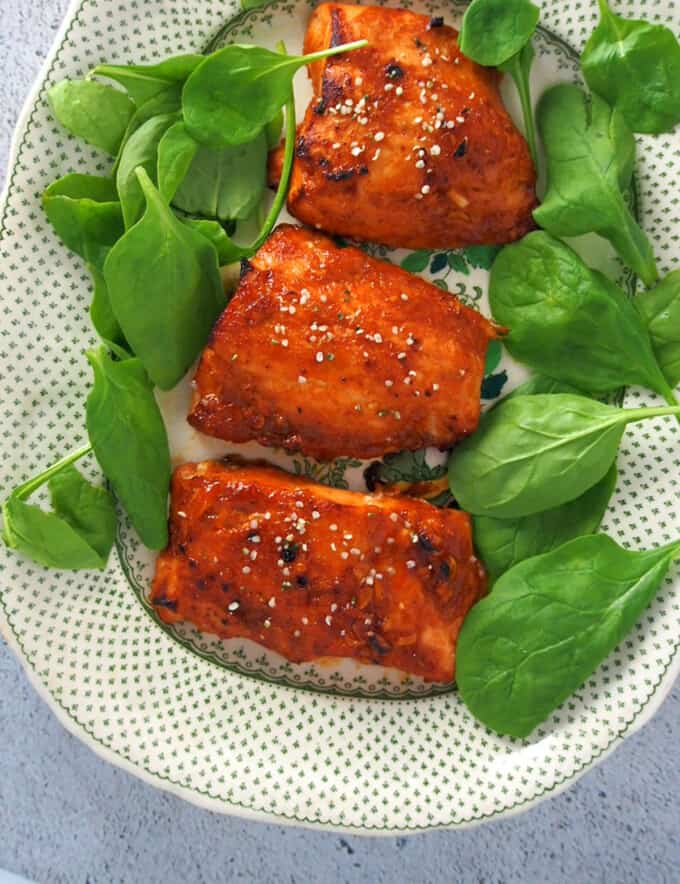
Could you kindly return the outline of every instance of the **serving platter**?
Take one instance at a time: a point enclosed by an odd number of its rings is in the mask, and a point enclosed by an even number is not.
[[[673,570],[640,624],[585,685],[528,740],[502,739],[474,721],[461,704],[452,685],[432,686],[377,668],[351,663],[295,666],[251,643],[220,641],[183,627],[162,626],[146,601],[153,560],[122,519],[116,551],[106,572],[49,572],[2,549],[0,553],[0,626],[39,690],[69,729],[102,755],[149,781],[215,811],[371,833],[388,833],[467,824],[521,809],[572,781],[653,714],[678,671],[678,569]],[[291,52],[299,50],[311,4],[278,1],[242,14],[234,4],[80,0],[74,3],[16,130],[0,227],[2,437],[1,494],[84,440],[83,406],[90,379],[82,351],[94,342],[87,320],[89,281],[78,259],[62,249],[41,212],[39,195],[55,177],[76,169],[104,173],[108,167],[101,155],[67,136],[50,117],[45,90],[64,76],[81,76],[100,60],[149,63],[170,54],[209,49],[235,40],[273,47],[282,38]],[[619,484],[603,527],[615,540],[636,549],[667,543],[679,534],[677,428],[667,420],[629,428],[619,458]],[[639,137],[637,176],[640,219],[651,236],[662,274],[677,265],[677,206],[673,203],[680,137]],[[364,488],[366,464],[347,460],[328,465],[251,446],[230,446],[195,434],[184,421],[190,388],[187,381],[161,398],[175,463],[236,451],[275,460],[292,471],[345,487]],[[544,3],[532,85],[536,98],[551,83],[579,79],[576,53],[597,21],[596,3]],[[410,253],[369,246],[370,252],[420,273],[486,313],[488,251]],[[520,380],[523,372],[498,348],[489,358],[482,397],[486,406]],[[389,476],[415,480],[436,471],[441,454],[430,452],[390,459],[377,468]],[[588,261],[623,281],[632,297],[636,284],[594,237],[576,244]],[[680,31],[680,16],[668,2],[627,3],[623,13],[666,22]],[[398,3],[458,25],[465,4]],[[626,405],[652,403],[652,396],[633,388],[625,392]],[[310,93],[303,73],[295,81],[300,114]],[[519,120],[510,88],[507,104]]]

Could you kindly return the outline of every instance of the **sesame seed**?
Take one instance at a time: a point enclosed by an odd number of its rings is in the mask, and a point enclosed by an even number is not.
[[[398,520],[398,516],[397,513],[394,512],[390,514],[390,517],[391,521],[395,522]]]
[[[332,603],[330,607],[331,612],[333,613],[337,610],[338,606],[336,603]]]
[[[351,154],[356,157],[360,155],[364,149],[365,148],[361,147],[356,146],[358,147],[353,147],[351,150]]]
[[[380,131],[375,133],[374,138],[375,141],[379,142],[383,140],[385,136],[383,131]]]
[[[232,601],[228,606],[228,610],[233,612],[239,609],[240,605],[238,601]]]
[[[271,608],[275,608],[276,606],[276,600],[274,596],[271,596],[268,602],[268,606]]]
[[[458,116],[455,118],[457,123],[464,123],[465,121],[465,117],[461,116]]]
[[[341,144],[337,142],[336,142],[332,144],[332,149],[337,150],[341,147]]]
[[[430,151],[433,156],[439,156],[441,153],[441,147],[436,144],[431,147]]]
[[[343,536],[345,540],[349,540],[353,539],[353,535],[350,533],[345,533]]]
[[[295,629],[293,634],[296,638],[300,637],[301,633],[299,629]]]
[[[470,100],[474,99],[475,95],[475,93],[473,90],[468,96]]]
[[[373,161],[376,161],[379,157],[381,153],[381,149],[379,147],[375,152],[372,158]]]
[[[242,573],[247,575],[247,574],[251,573],[251,569],[248,565],[242,567]]]
[[[424,56],[421,62],[422,66],[425,67],[431,66],[433,62],[431,57],[429,54]]]
[[[334,532],[338,530],[338,528],[337,524],[334,523],[329,526],[329,530]]]
[[[359,556],[361,553],[361,551],[357,548],[354,547],[350,549],[350,553],[355,556]]]
[[[374,342],[379,344],[383,341],[382,337],[380,333],[375,333],[373,337]]]
[[[303,617],[302,616],[301,621],[303,625],[308,625],[309,622],[307,617]]]
[[[346,99],[344,103],[345,103],[345,105],[349,107],[353,106],[354,102],[352,99]]]
[[[285,339],[285,338],[281,340],[281,346],[285,348],[288,347],[288,339]]]
[[[269,619],[265,619],[264,624],[263,624],[265,628],[269,629],[271,625],[271,621]]]
[[[305,384],[307,381],[307,379],[302,375],[301,374],[298,378],[298,383],[301,384]]]
[[[416,168],[421,169],[425,167],[425,162],[421,159],[415,163]]]
[[[320,518],[320,514],[318,511],[314,510],[313,512],[312,510],[312,517],[314,520],[318,520]]]
[[[398,97],[399,96],[403,95],[403,89],[401,86],[398,86],[397,88],[396,86],[395,93]]]
[[[413,560],[408,560],[406,563],[408,569],[414,569],[416,566],[416,562]]]
[[[421,192],[424,196],[425,195],[429,194],[431,189],[429,185],[423,185],[421,188]]]
[[[405,293],[401,293],[400,298],[401,296],[401,300],[406,301],[408,301],[408,295]]]
[[[432,386],[432,390],[436,392],[437,391],[439,390],[440,386],[438,383],[433,383]]]
[[[397,355],[397,359],[400,360],[402,360],[406,358],[407,354],[405,352],[401,352]]]
[[[393,386],[393,381],[389,379],[386,379],[384,383],[387,388],[388,386],[388,388]]]
[[[329,615],[328,614],[325,618],[325,623],[330,627],[332,624],[332,617]]]
[[[363,80],[362,77],[358,76],[355,79],[355,84],[356,86],[360,86],[363,84]]]
[[[315,358],[317,363],[322,363],[324,359],[323,352],[319,351],[316,354]]]
[[[384,87],[384,91],[388,92],[394,89],[394,85],[391,83],[387,83]]]
[[[341,558],[344,560],[348,559],[349,555],[346,551],[342,551],[344,552],[341,552]]]

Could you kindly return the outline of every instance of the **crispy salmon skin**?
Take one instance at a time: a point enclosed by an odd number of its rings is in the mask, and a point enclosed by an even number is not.
[[[396,668],[429,681],[448,682],[454,677],[456,639],[466,612],[485,592],[485,575],[473,552],[470,519],[464,512],[439,509],[420,500],[359,494],[318,485],[267,466],[207,462],[179,466],[172,479],[169,547],[159,555],[150,600],[164,622],[189,621],[202,631],[227,639],[239,637],[253,640],[295,662],[344,657]]]
[[[498,332],[489,321],[437,287],[390,264],[374,259],[355,247],[340,248],[325,236],[282,224],[246,266],[237,291],[217,323],[199,362],[189,422],[201,432],[234,442],[254,441],[304,453],[322,460],[342,456],[366,458],[429,445],[447,447],[476,428],[480,411],[480,391],[487,344]]]
[[[456,31],[436,19],[401,9],[324,3],[310,17],[304,44],[306,54],[365,37],[368,47],[313,63],[309,69],[314,95],[298,131],[288,210],[301,221],[334,234],[407,248],[452,248],[475,244],[503,244],[519,238],[534,227],[531,210],[536,206],[534,167],[527,144],[507,113],[499,92],[499,74],[494,70],[478,66],[460,53]],[[278,182],[282,157],[280,149],[271,157],[270,183]]]

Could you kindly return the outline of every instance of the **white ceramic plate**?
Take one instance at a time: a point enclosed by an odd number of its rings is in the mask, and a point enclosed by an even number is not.
[[[679,583],[676,568],[635,630],[573,698],[527,741],[500,738],[473,721],[450,686],[429,686],[374,667],[293,665],[249,642],[220,642],[186,627],[163,627],[145,601],[152,560],[124,521],[107,573],[47,571],[0,548],[0,627],[38,689],[66,725],[97,752],[146,780],[210,809],[246,816],[375,834],[459,826],[519,810],[567,785],[649,718],[667,692],[678,669]],[[83,405],[90,379],[82,350],[95,342],[87,320],[90,282],[78,259],[61,247],[42,214],[38,197],[51,180],[74,170],[107,173],[108,159],[66,135],[52,120],[45,97],[47,87],[66,76],[81,76],[98,61],[146,62],[235,40],[272,46],[283,37],[290,52],[299,50],[311,3],[279,1],[239,17],[235,4],[203,0],[76,0],[17,127],[0,224],[0,345],[2,404],[0,495],[84,440]],[[680,535],[677,426],[661,419],[629,429],[619,456],[620,479],[603,528],[620,542],[638,548],[660,545]],[[639,138],[638,182],[640,218],[651,236],[662,273],[679,260],[676,186],[680,137]],[[579,79],[575,53],[597,22],[595,2],[544,2],[533,80],[535,97],[554,81]],[[394,261],[409,260],[440,285],[487,313],[485,260],[476,252],[407,255],[374,247],[373,252]],[[160,400],[170,428],[175,463],[236,449],[193,432],[185,423],[187,383]],[[273,460],[330,483],[361,487],[365,464],[342,461],[330,466],[277,453]],[[490,363],[483,394],[488,402],[515,384],[522,372],[500,351]],[[664,21],[680,32],[680,12],[666,0],[633,0],[624,14]],[[590,262],[620,278],[632,295],[636,285],[597,238],[577,243]],[[399,458],[388,465],[394,475],[421,476],[437,464],[431,454]],[[464,3],[400,3],[459,24]],[[296,82],[300,113],[310,92],[302,73]],[[653,400],[635,388],[625,394],[630,404]],[[239,446],[242,452],[273,455],[253,446]],[[512,89],[507,89],[509,107],[516,112]]]

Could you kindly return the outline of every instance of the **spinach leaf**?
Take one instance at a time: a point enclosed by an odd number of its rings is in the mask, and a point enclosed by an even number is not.
[[[127,340],[154,383],[162,389],[170,389],[181,379],[204,345],[213,323],[226,304],[219,275],[215,248],[200,233],[179,221],[165,204],[142,167],[136,173],[146,201],[146,210],[141,220],[127,231],[111,250],[104,266],[104,273],[113,311]]]
[[[49,185],[43,196],[43,206],[50,222],[66,246],[84,259],[93,278],[94,292],[90,313],[91,320],[100,337],[122,343],[123,336],[111,309],[102,270],[108,252],[124,231],[123,219],[115,185],[111,179],[90,175],[70,174]]]
[[[121,208],[114,183],[111,179],[95,176],[72,173],[56,181],[47,188],[42,199],[44,210],[56,233],[69,249],[84,258],[87,263],[101,268],[111,247],[123,233],[124,229]]]
[[[187,174],[174,195],[173,204],[182,211],[220,220],[240,220],[248,218],[261,202],[266,183],[267,145],[265,133],[261,132],[252,142],[216,150],[200,145],[189,166]]]
[[[94,285],[93,296],[89,311],[92,324],[101,339],[125,346],[126,342],[112,309],[109,295],[102,269],[90,263],[88,268],[92,276]]]
[[[184,118],[188,131],[199,142],[215,149],[251,142],[271,122],[288,99],[291,89],[293,76],[300,67],[317,60],[346,52],[367,45],[365,40],[326,49],[303,57],[287,55],[251,45],[229,45],[207,57],[190,76],[184,86],[182,100]]]
[[[520,51],[499,65],[499,69],[505,73],[509,73],[512,78],[519,95],[522,111],[526,138],[531,154],[534,165],[538,169],[538,156],[533,107],[530,88],[530,75],[534,57],[534,51],[532,43],[528,42]]]
[[[552,394],[563,393],[568,393],[582,396],[584,392],[571,385],[542,374],[534,374],[526,381],[511,391],[502,401],[522,395]]]
[[[536,231],[502,250],[492,267],[489,292],[490,305],[495,320],[511,329],[503,343],[514,357],[540,372],[596,394],[613,391],[625,385],[640,384],[658,392],[672,402],[672,392],[656,360],[645,324],[633,304],[617,286],[602,274],[587,267],[570,247],[543,231]]]
[[[582,396],[566,394],[512,396],[482,416],[478,430],[455,448],[449,462],[449,481],[451,490],[461,508],[475,515],[486,515],[498,518],[515,518],[547,510],[574,499],[590,488],[607,473],[615,459],[626,424],[661,415],[680,414],[680,406],[634,409],[619,409]]]
[[[184,223],[197,231],[213,244],[217,253],[219,266],[224,266],[248,257],[252,256],[253,252],[251,248],[240,246],[233,242],[221,224],[215,220],[197,219],[184,219]]]
[[[182,85],[199,64],[204,60],[206,56],[195,54],[185,54],[172,57],[154,65],[114,65],[102,64],[95,67],[90,73],[115,80],[126,89],[138,108],[173,85]]]
[[[554,550],[519,563],[499,579],[492,593],[473,607],[465,619],[458,640],[456,678],[462,698],[474,716],[498,733],[524,738],[583,683],[632,628],[657,591],[673,560],[680,556],[680,541],[652,551],[637,552],[623,549],[605,534],[577,538]]]
[[[547,191],[542,204],[533,213],[537,223],[555,236],[566,237],[595,232],[609,240],[626,264],[634,270],[649,287],[658,277],[655,260],[649,241],[635,220],[623,197],[623,191],[630,187],[635,157],[635,143],[633,135],[620,112],[611,108],[596,95],[588,96],[575,85],[561,84],[551,88],[541,98],[538,109],[538,122],[545,149],[548,171]]]
[[[280,141],[284,122],[283,112],[280,110],[273,119],[269,122],[265,128],[265,132],[268,150],[271,150],[277,147]]]
[[[463,18],[459,39],[460,50],[468,57],[479,64],[486,66],[498,66],[520,52],[531,38],[538,23],[540,12],[539,8],[528,0],[473,0],[468,7]]]
[[[547,552],[574,538],[594,533],[598,529],[616,484],[617,474],[616,465],[614,463],[602,479],[577,498],[554,508],[535,514],[512,519],[500,519],[484,516],[473,516],[473,530],[475,545],[492,583],[515,564],[536,555]]]
[[[3,526],[3,540],[7,546],[48,567],[72,570],[95,568],[105,569],[116,531],[116,516],[114,500],[106,490],[89,484],[71,464],[91,450],[89,445],[67,456],[42,473],[16,489],[2,506]],[[39,507],[26,503],[26,498],[47,482],[54,512],[46,512]]]
[[[540,9],[528,0],[473,0],[464,14],[459,40],[459,45],[462,52],[477,63],[486,66],[498,66],[501,70],[510,74],[519,93],[528,144],[535,165],[537,161],[535,129],[529,82],[529,76],[534,56],[531,40],[539,19]]]
[[[160,141],[168,129],[175,123],[177,118],[175,114],[156,115],[144,123],[129,137],[122,151],[117,171],[116,184],[122,208],[125,225],[128,229],[138,221],[144,209],[145,198],[135,171],[141,166],[154,181],[156,177],[158,148]]]
[[[148,377],[139,359],[130,357],[114,362],[104,346],[86,353],[94,373],[94,383],[86,403],[87,429],[95,455],[143,542],[152,549],[162,549],[167,543],[167,498],[171,469],[166,429]]]
[[[199,147],[197,143],[187,132],[184,123],[180,120],[169,127],[164,133],[159,142],[157,152],[157,178],[159,192],[166,202],[171,202],[178,188],[185,178]]]
[[[680,46],[674,34],[665,26],[644,21],[624,19],[614,14],[605,0],[599,0],[601,20],[586,44],[581,59],[582,70],[589,87],[621,112],[632,130],[636,132],[655,134],[671,131],[680,120]]]
[[[114,170],[116,172],[124,149],[130,137],[146,122],[154,117],[169,114],[175,114],[179,117],[181,110],[181,86],[177,84],[172,84],[151,98],[137,109],[131,118],[120,146]]]
[[[48,90],[48,101],[57,120],[70,132],[115,157],[135,107],[127,95],[117,89],[89,80],[63,80]]]
[[[634,303],[646,323],[657,360],[670,385],[674,387],[680,382],[680,270],[676,270],[667,275],[654,289],[643,293],[636,298]]]

